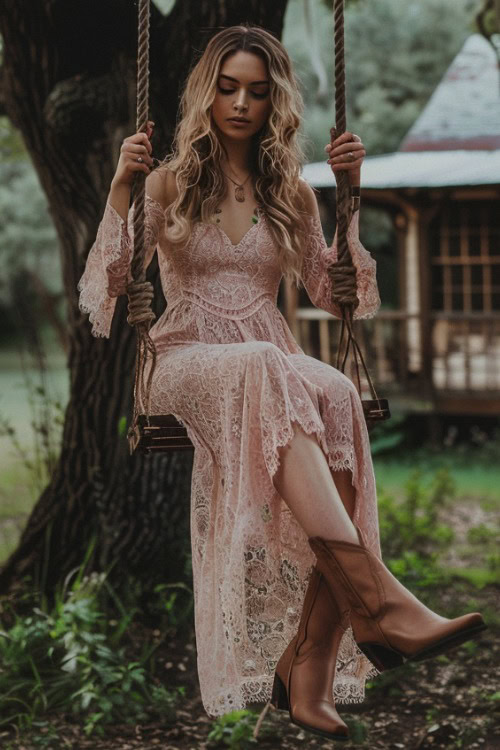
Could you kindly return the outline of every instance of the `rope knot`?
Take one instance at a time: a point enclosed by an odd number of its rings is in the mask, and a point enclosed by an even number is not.
[[[127,287],[127,293],[129,298],[127,322],[132,326],[149,321],[154,321],[156,316],[151,308],[151,304],[154,297],[154,289],[152,283],[146,280],[144,281],[132,280]]]
[[[355,309],[359,304],[359,300],[357,296],[356,273],[356,268],[351,265],[343,265],[336,263],[328,267],[328,273],[332,281],[332,301],[341,307],[347,306]]]

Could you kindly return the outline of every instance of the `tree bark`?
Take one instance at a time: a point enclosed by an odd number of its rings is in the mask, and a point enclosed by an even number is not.
[[[20,130],[43,187],[58,234],[67,307],[67,335],[70,394],[65,416],[60,456],[51,480],[33,509],[17,548],[0,571],[0,592],[5,593],[30,580],[50,597],[56,584],[83,561],[88,545],[93,543],[87,571],[109,569],[114,586],[126,581],[129,573],[140,576],[145,585],[187,578],[186,561],[190,554],[189,522],[190,456],[183,453],[153,456],[129,455],[125,431],[118,428],[124,415],[130,421],[136,333],[126,323],[126,298],[118,299],[110,340],[93,338],[88,320],[78,309],[77,285],[100,220],[123,138],[135,130],[136,5],[129,0],[4,0],[0,8],[0,31],[3,38],[2,103],[9,117]],[[286,0],[270,3],[265,0],[181,0],[166,18],[153,5],[151,21],[151,115],[155,122],[155,154],[161,158],[170,146],[176,120],[179,93],[197,50],[202,50],[210,36],[221,28],[246,21],[260,24],[280,37]],[[156,261],[147,272],[155,284],[157,316],[164,307]]]

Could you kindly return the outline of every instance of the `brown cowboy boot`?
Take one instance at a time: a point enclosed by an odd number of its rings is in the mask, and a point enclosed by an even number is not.
[[[306,593],[297,635],[293,638],[277,663],[271,702],[278,709],[289,710],[291,723],[328,739],[348,740],[348,728],[336,711],[332,693],[338,648],[343,634],[349,624],[348,611],[341,612],[324,578],[317,569],[313,568]],[[341,601],[347,602],[345,595]]]
[[[345,541],[327,540],[320,537],[312,537],[308,540],[311,548],[317,557],[317,566],[326,579],[334,597],[347,596],[351,605],[350,619],[355,639],[359,647],[373,664],[381,671],[399,666],[406,660],[419,661],[439,654],[477,636],[486,626],[480,613],[471,613],[452,619],[439,616],[423,604],[396,579],[379,558],[366,548],[366,544],[359,528],[355,526],[360,541],[359,545]]]

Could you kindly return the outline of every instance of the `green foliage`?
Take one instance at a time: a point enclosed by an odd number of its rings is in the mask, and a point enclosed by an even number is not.
[[[2,250],[2,263],[0,267],[0,302],[7,306],[13,303],[12,290],[15,278],[27,273],[35,273],[42,279],[46,287],[53,293],[62,292],[56,234],[48,210],[47,202],[35,172],[28,158],[18,133],[6,118],[0,118],[0,214],[2,218],[0,225],[0,246]]]
[[[12,447],[26,469],[30,484],[34,493],[42,492],[49,480],[56,465],[60,449],[59,443],[64,421],[64,407],[60,399],[52,397],[48,390],[46,362],[44,353],[40,351],[36,353],[37,361],[33,364],[39,368],[35,370],[23,361],[23,375],[26,397],[30,407],[33,445],[30,450],[22,443],[16,426],[0,412],[0,437],[7,437]]]
[[[495,429],[491,435],[486,432],[477,425],[474,424],[470,426],[466,439],[458,440],[459,429],[453,425],[450,426],[444,440],[444,447],[448,449],[449,457],[452,458],[457,465],[469,466],[473,463],[486,468],[494,465],[498,465],[498,458],[500,455],[500,429]]]
[[[257,742],[253,737],[253,733],[256,722],[256,714],[252,711],[244,709],[230,712],[216,719],[213,723],[212,728],[208,735],[207,740],[216,746],[221,744],[228,747],[232,750],[243,750],[252,744],[257,744]]]
[[[382,455],[393,450],[402,444],[405,436],[404,430],[405,416],[400,414],[392,414],[390,419],[379,424],[373,427],[370,432],[370,443],[371,453],[373,457]]]
[[[399,0],[361,0],[347,4],[345,26],[348,106],[348,127],[361,135],[369,154],[390,152],[397,149],[402,139],[425,105],[431,94],[472,28],[472,15],[478,4],[469,0],[413,0],[406,2]],[[334,114],[333,99],[333,19],[331,3],[314,4],[313,31],[315,38],[309,39],[305,31],[303,4],[301,0],[289,0],[283,40],[293,59],[301,81],[306,108],[305,133],[310,146],[308,155],[311,160],[322,160]],[[311,60],[311,51],[319,47],[319,57],[326,69],[329,85],[329,95],[325,101],[317,101],[318,82]]]
[[[391,496],[381,491],[378,502],[381,542],[385,562],[397,578],[407,586],[425,587],[443,580],[444,572],[439,566],[438,561],[439,553],[450,545],[454,537],[452,529],[439,521],[439,510],[444,506],[449,506],[455,494],[455,486],[448,471],[444,469],[436,472],[430,487],[422,484],[420,471],[415,471],[406,483],[404,500],[398,502]]]
[[[82,575],[83,565],[70,590],[57,591],[54,607],[49,612],[44,604],[33,607],[28,614],[14,613],[14,623],[0,632],[0,725],[15,725],[22,730],[30,727],[47,712],[65,710],[82,720],[86,734],[103,734],[103,725],[113,721],[128,723],[160,717],[167,722],[174,721],[176,701],[184,692],[184,688],[169,690],[148,675],[147,668],[156,645],[149,646],[140,658],[130,658],[127,648],[122,643],[137,609],[123,610],[119,620],[109,620],[99,603],[102,587],[110,588],[105,574]]]
[[[127,430],[127,418],[124,414],[124,416],[120,417],[118,424],[118,436],[123,438],[126,434]]]
[[[369,733],[367,724],[362,720],[354,718],[346,717],[345,721],[348,727],[349,731],[349,735],[350,743],[363,744],[368,740]]]

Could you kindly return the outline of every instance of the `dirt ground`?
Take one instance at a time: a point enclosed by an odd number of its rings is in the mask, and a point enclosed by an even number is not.
[[[446,655],[416,664],[409,664],[378,676],[368,688],[363,704],[338,705],[339,713],[350,727],[352,740],[343,743],[326,740],[291,724],[288,713],[270,708],[264,718],[257,740],[232,746],[236,750],[257,747],[276,750],[294,750],[300,748],[364,747],[373,750],[451,750],[455,748],[500,750],[500,626],[492,626],[482,634],[481,640],[462,645]],[[175,725],[161,724],[107,726],[107,737],[86,737],[80,725],[64,715],[50,717],[50,726],[19,738],[10,731],[0,730],[0,749],[5,750],[34,750],[43,747],[49,750],[133,750],[209,750],[230,746],[206,741],[213,722],[203,710],[199,692],[193,630],[167,643],[161,655],[168,677],[167,686],[185,685],[187,697],[179,704]],[[442,592],[443,606],[449,597],[469,600],[473,595],[479,611],[499,611],[500,587],[488,586],[480,591],[455,589]]]

